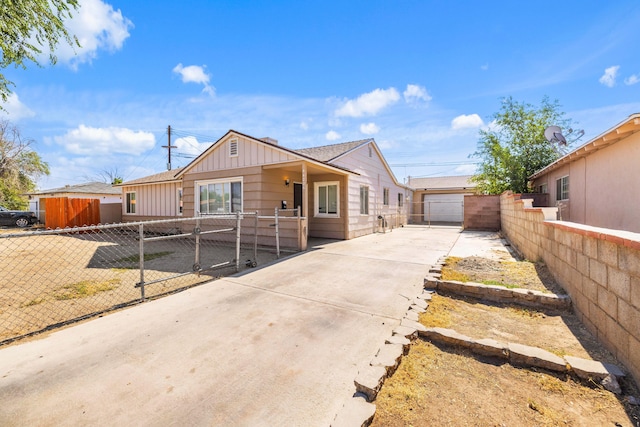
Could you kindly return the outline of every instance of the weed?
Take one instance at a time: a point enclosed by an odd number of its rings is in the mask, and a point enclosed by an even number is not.
[[[34,306],[42,303],[46,301],[46,300],[47,299],[38,297],[28,302],[22,304],[21,306],[22,308],[27,307]]]
[[[491,285],[504,287],[510,289],[520,288],[519,287],[519,286],[514,284],[506,283],[500,281],[494,280],[485,280],[480,283],[487,285]]]
[[[65,300],[83,298],[91,296],[101,292],[103,292],[115,289],[120,283],[120,279],[112,279],[105,281],[95,281],[87,280],[63,286],[60,290],[61,292],[55,295],[56,300]]]
[[[442,280],[452,281],[467,282],[469,281],[469,277],[465,274],[452,269],[448,267],[443,267],[442,270],[441,274]]]

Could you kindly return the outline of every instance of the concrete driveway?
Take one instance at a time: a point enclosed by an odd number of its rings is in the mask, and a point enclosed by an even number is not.
[[[0,349],[0,425],[123,425],[328,426],[347,399],[355,392],[353,381],[359,370],[367,365],[406,312],[411,300],[421,292],[424,274],[439,257],[448,253],[460,235],[459,228],[409,226],[392,232],[321,245],[309,251],[246,274],[221,279],[166,298],[152,301],[56,332],[36,340]]]

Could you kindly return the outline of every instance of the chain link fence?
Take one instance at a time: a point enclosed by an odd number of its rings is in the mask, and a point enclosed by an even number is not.
[[[275,226],[270,246],[258,246],[258,215],[254,213],[240,213],[229,215],[214,215],[186,218],[4,234],[0,234],[0,346],[18,338],[181,290],[277,259]]]

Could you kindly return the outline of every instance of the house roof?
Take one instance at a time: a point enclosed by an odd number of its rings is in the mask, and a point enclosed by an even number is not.
[[[121,190],[112,186],[113,185],[101,182],[91,182],[87,183],[72,185],[67,185],[63,187],[50,189],[29,193],[31,195],[44,195],[58,193],[68,193],[91,194],[108,194],[119,195],[121,194]]]
[[[317,164],[334,170],[338,170],[345,174],[345,172],[358,175],[357,173],[340,166],[330,164],[325,161],[319,160],[306,154],[284,147],[276,143],[270,142],[270,138],[259,139],[234,130],[230,130],[193,160],[178,173],[175,175],[178,177],[183,174],[200,161],[200,159],[204,157],[217,147],[219,143],[223,140],[230,134],[235,134],[255,141],[259,143],[267,145],[278,150],[290,153],[303,159],[311,161]]]
[[[611,145],[635,133],[640,131],[640,113],[634,113],[626,119],[603,133],[597,136],[578,148],[565,155],[529,177],[530,180],[535,179],[568,163],[580,158],[588,156],[601,149]]]
[[[365,140],[360,140],[336,144],[292,150],[298,153],[310,157],[323,162],[329,162],[358,147],[372,141],[372,139],[363,139]]]
[[[118,184],[118,187],[133,185],[153,184],[156,183],[163,182],[180,181],[176,176],[178,174],[185,168],[183,167],[175,169],[166,171],[152,175],[129,181]],[[120,192],[120,190],[117,191]]]
[[[409,182],[407,184],[410,188],[428,190],[449,190],[472,189],[476,188],[477,184],[469,179],[473,176],[471,175],[465,175],[461,176],[449,176],[439,177],[417,178],[409,178]]]

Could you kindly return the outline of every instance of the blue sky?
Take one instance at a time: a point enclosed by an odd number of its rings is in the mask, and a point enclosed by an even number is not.
[[[153,2],[81,0],[82,8],[67,25],[79,38],[83,47],[75,52],[62,45],[56,53],[60,61],[54,66],[3,69],[3,73],[17,85],[3,115],[20,128],[23,137],[34,139],[33,147],[51,167],[51,175],[38,181],[40,189],[85,182],[105,171],[116,171],[127,180],[166,170],[167,125],[173,128],[173,168],[181,166],[231,128],[256,137],[268,136],[293,149],[374,137],[401,182],[408,176],[462,175],[475,171],[469,155],[476,150],[479,129],[490,125],[492,114],[499,110],[501,97],[512,96],[515,100],[537,104],[545,95],[560,102],[563,111],[585,131],[582,144],[640,110],[640,5],[636,0],[608,2],[594,1],[345,1],[157,1]]]

